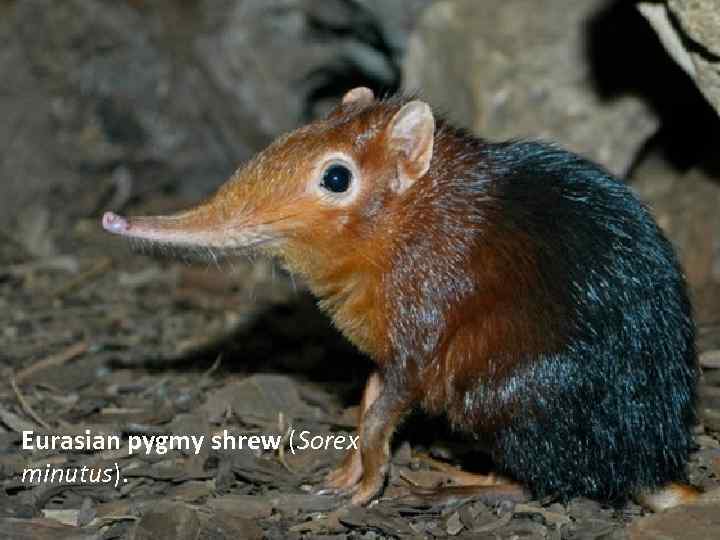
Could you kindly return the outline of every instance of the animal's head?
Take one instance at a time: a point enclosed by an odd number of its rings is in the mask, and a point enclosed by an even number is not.
[[[291,270],[310,275],[360,246],[366,250],[375,233],[390,225],[389,215],[398,209],[417,181],[427,173],[433,153],[435,123],[431,108],[424,102],[399,100],[377,101],[368,88],[356,88],[345,95],[340,105],[325,118],[298,129],[280,138],[235,173],[209,200],[187,211],[168,216],[125,218],[109,212],[103,216],[103,227],[109,232],[132,238],[179,247],[211,249],[223,254],[237,249],[256,248],[281,257]],[[393,232],[385,230],[385,236]]]

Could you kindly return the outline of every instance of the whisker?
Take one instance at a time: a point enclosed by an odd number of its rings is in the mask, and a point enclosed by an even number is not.
[[[210,257],[211,257],[213,262],[219,271],[223,271],[222,270],[219,264],[217,254],[213,251],[212,247],[208,247],[208,253]]]
[[[293,273],[291,271],[289,274],[291,282],[294,295],[297,296],[298,293],[296,281]]]

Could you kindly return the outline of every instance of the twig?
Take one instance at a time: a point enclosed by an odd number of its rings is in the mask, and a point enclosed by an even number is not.
[[[52,295],[56,297],[60,297],[72,291],[85,285],[93,279],[104,272],[111,267],[113,262],[111,258],[107,257],[103,257],[87,270],[81,273],[71,280],[56,290]]]
[[[216,358],[213,364],[203,373],[202,378],[204,380],[208,380],[215,371],[220,367],[222,360],[222,352]]]
[[[99,521],[104,522],[122,521],[124,520],[137,521],[141,518],[139,516],[127,515],[111,515],[109,516],[103,516],[95,518]]]
[[[0,406],[0,422],[2,423],[14,431],[18,433],[25,431],[35,431],[37,428],[37,424],[33,423],[26,419]]]
[[[36,362],[30,366],[16,373],[14,379],[16,382],[21,383],[37,372],[50,367],[58,367],[63,365],[73,358],[82,354],[87,351],[89,344],[85,341],[81,341],[70,346],[56,354],[48,356]]]
[[[11,376],[10,383],[22,408],[35,422],[43,427],[50,432],[51,427],[36,413],[25,399],[18,387],[15,378]]]
[[[156,381],[151,385],[144,389],[142,393],[143,396],[151,396],[161,387],[168,382],[168,377],[163,376]]]
[[[406,472],[401,470],[399,472],[399,476],[401,480],[405,482],[406,484],[412,487],[426,487],[421,485],[408,476]]]
[[[278,414],[278,423],[279,431],[284,433],[281,439],[278,449],[278,458],[280,462],[289,473],[295,474],[295,472],[289,465],[286,460],[285,455],[285,445],[289,438],[291,428],[291,424],[285,427],[285,415],[281,410]]]

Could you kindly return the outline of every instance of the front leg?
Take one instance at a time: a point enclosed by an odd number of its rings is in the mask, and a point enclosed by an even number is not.
[[[326,478],[325,485],[329,488],[336,490],[347,491],[356,486],[363,476],[363,469],[360,446],[348,453],[343,460],[342,464],[336,469],[330,472]],[[365,387],[360,405],[358,423],[358,430],[359,440],[362,441],[366,414],[371,405],[376,401],[382,390],[382,380],[381,376],[377,371],[370,375]]]
[[[366,504],[376,496],[382,489],[388,471],[390,460],[390,444],[391,438],[399,422],[412,405],[412,401],[408,393],[399,390],[384,380],[378,396],[368,408],[364,416],[360,438],[360,451],[362,480],[357,491],[352,498],[352,503],[358,505]]]

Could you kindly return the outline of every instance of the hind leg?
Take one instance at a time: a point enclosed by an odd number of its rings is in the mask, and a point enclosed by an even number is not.
[[[494,504],[500,501],[509,500],[520,502],[528,499],[529,495],[521,485],[508,478],[493,473],[487,474],[481,474],[464,471],[452,465],[435,459],[427,455],[418,453],[414,457],[432,467],[447,474],[451,484],[437,487],[424,487],[413,485],[410,489],[412,495],[420,500],[434,504],[448,504],[454,501],[476,498],[488,504]]]
[[[658,512],[695,501],[701,493],[695,488],[687,484],[671,483],[652,492],[644,492],[639,494],[635,497],[638,503],[645,508],[653,511]]]
[[[454,486],[491,486],[509,484],[514,483],[509,479],[493,473],[487,474],[481,474],[464,471],[445,462],[439,461],[425,454],[417,453],[415,458],[440,471],[446,473]]]

